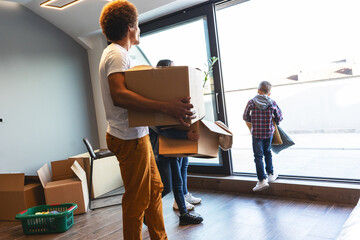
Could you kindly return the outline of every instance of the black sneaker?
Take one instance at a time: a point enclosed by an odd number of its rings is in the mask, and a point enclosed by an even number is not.
[[[179,218],[179,225],[181,226],[193,224],[198,224],[202,222],[203,220],[203,219],[200,215],[195,213],[190,213],[188,212],[183,215],[180,215]]]

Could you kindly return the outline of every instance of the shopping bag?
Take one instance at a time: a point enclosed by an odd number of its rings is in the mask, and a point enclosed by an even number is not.
[[[273,136],[272,145],[272,146],[275,145],[281,145],[283,143],[279,132],[278,127],[274,121],[273,123],[275,127],[275,131]],[[251,124],[250,122],[246,122],[246,124],[250,131],[251,133]]]
[[[277,126],[279,134],[281,138],[282,142],[282,144],[278,145],[272,145],[272,151],[277,154],[281,151],[294,145],[295,145],[294,141],[290,138],[280,126]]]
[[[283,142],[278,128],[279,128],[274,121],[275,130],[273,135],[272,144],[271,144],[272,146],[276,145],[280,145],[284,143]]]

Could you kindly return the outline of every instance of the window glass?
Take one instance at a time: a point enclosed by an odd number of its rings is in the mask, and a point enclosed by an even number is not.
[[[162,59],[170,59],[174,62],[175,66],[189,66],[193,68],[198,68],[204,71],[207,69],[207,63],[210,56],[209,53],[209,49],[206,18],[201,17],[156,31],[142,35],[141,37],[139,46],[146,58],[152,66],[156,66],[157,62]],[[213,80],[211,77],[210,80],[204,87],[204,97],[206,114],[205,119],[209,121],[214,121],[215,117],[214,112],[213,100],[214,96],[213,92]],[[207,165],[212,164],[219,165],[219,158],[208,159],[190,158],[190,164],[202,164]]]
[[[145,65],[151,65],[150,61],[148,60],[146,55],[143,53],[142,49],[138,46],[134,46],[130,49],[130,53],[131,61],[132,66]]]
[[[264,80],[270,81],[273,86],[271,96],[278,104],[283,112],[284,120],[280,125],[291,137],[295,142],[295,146],[273,155],[274,166],[280,174],[296,176],[353,179],[359,179],[360,147],[360,98],[357,92],[360,87],[360,36],[357,32],[357,26],[360,21],[360,16],[357,12],[358,1],[352,0],[333,1],[323,0],[272,0],[253,0],[223,8],[219,7],[216,13],[223,80],[229,127],[234,134],[234,143],[232,151],[233,172],[255,173],[250,133],[241,117],[247,102],[257,94],[257,85]]]

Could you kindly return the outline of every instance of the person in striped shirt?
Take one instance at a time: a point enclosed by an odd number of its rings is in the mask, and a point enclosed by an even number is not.
[[[267,81],[262,81],[259,85],[258,90],[258,94],[248,102],[243,115],[244,120],[251,123],[252,145],[253,146],[254,158],[258,181],[256,185],[253,189],[253,191],[260,191],[268,187],[269,187],[269,182],[273,182],[277,179],[278,175],[274,170],[272,161],[271,144],[273,136],[275,130],[274,123],[278,125],[283,118],[282,116],[282,112],[275,101],[270,98],[272,84]],[[264,168],[263,157],[265,161],[265,170]]]

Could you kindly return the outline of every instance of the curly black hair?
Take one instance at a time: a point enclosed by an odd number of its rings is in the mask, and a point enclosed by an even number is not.
[[[103,33],[110,42],[121,40],[127,35],[128,27],[134,27],[137,25],[138,17],[138,12],[135,6],[131,3],[125,0],[116,0],[105,5],[101,13],[100,18],[100,24]]]
[[[163,59],[161,60],[157,63],[157,67],[168,67],[172,65],[173,64],[174,64],[172,60],[167,59]]]

